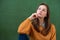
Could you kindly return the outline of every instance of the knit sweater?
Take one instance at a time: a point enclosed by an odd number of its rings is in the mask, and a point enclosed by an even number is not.
[[[56,40],[56,30],[54,25],[52,23],[51,26],[49,33],[45,36],[40,33],[36,31],[31,23],[31,20],[28,18],[25,20],[19,25],[17,33],[18,32],[20,34],[25,34],[29,35],[30,40]],[[41,27],[38,29],[42,29],[42,25]]]

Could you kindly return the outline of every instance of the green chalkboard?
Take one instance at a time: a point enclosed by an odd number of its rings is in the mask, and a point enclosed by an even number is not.
[[[36,10],[39,4],[43,2],[49,5],[50,9],[50,17],[51,23],[55,24],[56,28],[57,38],[57,40],[60,40],[60,30],[59,32],[60,26],[60,17],[59,19],[60,15],[60,0],[0,0],[0,40],[18,40],[18,35],[17,31],[19,24],[33,13],[37,11]]]

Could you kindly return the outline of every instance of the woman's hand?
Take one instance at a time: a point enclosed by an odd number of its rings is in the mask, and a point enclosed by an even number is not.
[[[32,13],[32,15],[28,18],[31,20],[38,17],[37,14],[38,13]]]

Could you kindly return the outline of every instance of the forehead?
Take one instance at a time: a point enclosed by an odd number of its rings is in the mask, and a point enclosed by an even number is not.
[[[48,8],[44,5],[41,5],[37,8],[46,9]]]

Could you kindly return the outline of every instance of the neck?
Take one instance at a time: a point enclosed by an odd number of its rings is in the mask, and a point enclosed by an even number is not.
[[[44,23],[44,18],[39,18],[40,25]]]

